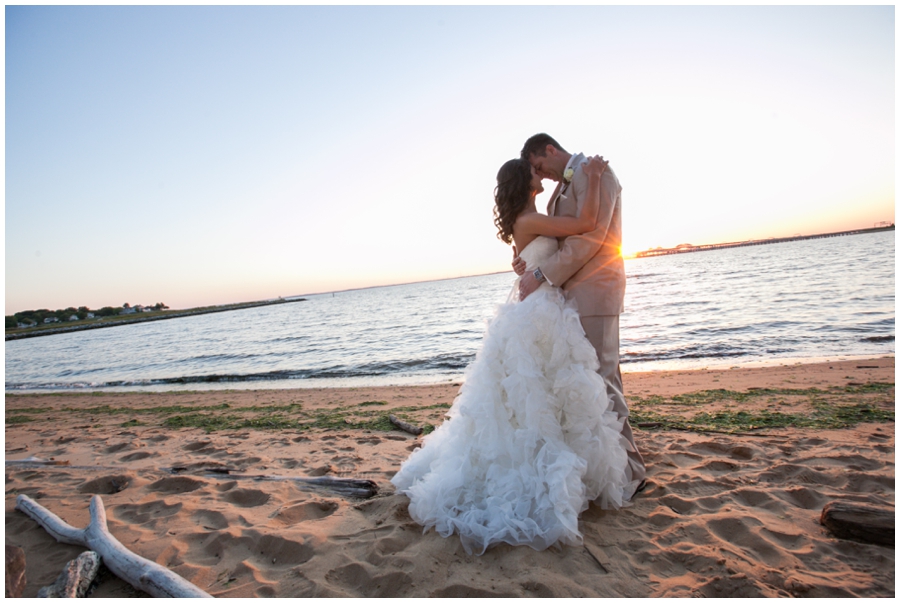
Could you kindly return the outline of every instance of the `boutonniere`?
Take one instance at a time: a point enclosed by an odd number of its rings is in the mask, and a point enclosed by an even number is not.
[[[563,178],[562,187],[560,191],[559,197],[567,199],[566,193],[574,175],[574,168],[566,168],[563,174]]]

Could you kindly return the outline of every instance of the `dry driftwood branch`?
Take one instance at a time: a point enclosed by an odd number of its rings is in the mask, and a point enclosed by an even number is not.
[[[13,460],[5,460],[5,465],[10,466],[69,466],[69,461],[46,460],[35,456],[32,456],[25,459]]]
[[[291,481],[299,484],[313,487],[330,489],[342,495],[360,498],[369,498],[378,494],[378,486],[370,480],[349,478],[276,476],[264,475],[248,475],[237,473],[232,473],[227,470],[215,470],[203,474],[212,477],[235,479],[246,479],[256,481]]]
[[[823,509],[820,520],[821,524],[837,537],[884,545],[894,545],[895,524],[895,512],[893,508],[882,508],[866,505],[841,501],[833,501],[826,504]]]
[[[601,560],[601,558],[606,559],[606,555],[598,550],[592,550],[593,547],[590,546],[586,543],[584,543],[584,549],[588,554],[598,565],[606,574],[610,573],[607,568]]]
[[[100,556],[95,551],[86,551],[73,560],[67,563],[54,584],[40,589],[37,596],[41,598],[83,598],[98,574],[101,564]]]
[[[415,426],[398,419],[395,415],[391,414],[389,417],[390,422],[397,427],[402,430],[417,436],[423,432],[423,428]]]
[[[97,552],[106,566],[115,574],[139,590],[157,597],[211,597],[207,593],[173,572],[130,551],[114,538],[108,530],[105,509],[100,496],[95,495],[90,502],[90,524],[85,529],[76,529],[25,495],[18,495],[16,509],[21,511],[33,519],[59,542],[86,547]]]

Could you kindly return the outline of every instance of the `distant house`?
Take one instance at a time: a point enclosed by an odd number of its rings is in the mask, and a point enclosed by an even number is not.
[[[46,317],[43,322],[46,324],[51,323],[59,322],[59,319],[56,317]]]
[[[93,313],[89,312],[88,312],[86,316],[87,319],[91,319],[95,318],[95,315]]]
[[[121,315],[132,314],[136,312],[137,311],[135,307],[130,307],[126,308],[123,308],[120,313]]]
[[[35,326],[38,323],[32,322],[18,322],[17,325],[18,328],[26,328]]]
[[[150,312],[154,311],[154,308],[150,307],[142,307],[141,310],[141,312]]]
[[[68,320],[71,321],[75,321],[79,320],[79,317],[76,315],[71,315]]]

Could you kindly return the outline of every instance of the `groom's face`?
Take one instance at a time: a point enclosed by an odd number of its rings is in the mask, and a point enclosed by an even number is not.
[[[547,145],[544,155],[532,154],[529,157],[529,162],[539,176],[559,182],[561,180],[567,161],[558,151],[553,145]]]

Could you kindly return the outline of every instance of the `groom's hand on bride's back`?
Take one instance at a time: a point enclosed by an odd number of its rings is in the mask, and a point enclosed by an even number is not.
[[[541,283],[535,277],[532,272],[527,272],[520,277],[519,284],[519,297],[520,301],[525,299],[530,294],[537,290]]]
[[[522,276],[525,271],[526,267],[526,262],[519,257],[515,244],[512,248],[514,256],[512,264],[512,267],[514,271],[518,276]]]
[[[515,245],[513,245],[513,252],[514,256],[512,264],[513,269],[520,278],[519,285],[519,299],[523,300],[537,289],[540,284],[530,272],[526,273],[526,262],[519,257]]]

